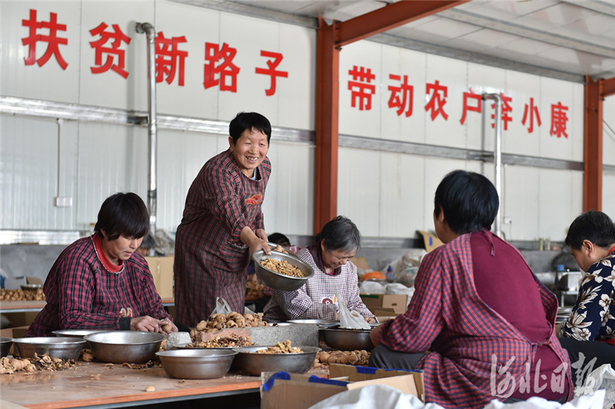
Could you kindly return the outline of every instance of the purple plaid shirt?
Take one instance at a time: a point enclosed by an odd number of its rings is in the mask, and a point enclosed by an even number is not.
[[[422,261],[415,283],[415,291],[406,313],[383,324],[379,339],[381,343],[392,350],[411,353],[428,352],[417,366],[424,371],[426,401],[436,403],[447,408],[481,408],[494,399],[504,400],[512,391],[505,387],[499,397],[497,389],[506,383],[506,379],[514,381],[508,385],[519,389],[521,379],[525,374],[525,364],[533,360],[537,344],[533,344],[518,330],[501,316],[493,311],[479,296],[473,283],[472,265],[471,234],[465,234],[427,254]],[[563,393],[568,384],[568,398],[572,397],[574,388],[572,383],[568,357],[555,336],[554,326],[557,309],[557,298],[534,276],[547,317],[552,326],[549,338],[542,341],[541,345],[550,345],[562,363],[563,374],[555,380]],[[551,388],[551,379],[546,381]],[[518,251],[506,243],[513,251]]]
[[[248,225],[252,230],[264,229],[263,215],[261,210],[267,184],[271,171],[271,164],[267,157],[257,169],[260,178],[253,180],[245,176],[241,171],[229,149],[210,159],[203,167],[193,182],[188,192],[182,222],[178,227],[176,236],[174,268],[176,317],[177,321],[193,327],[200,321],[208,318],[211,312],[216,306],[216,297],[223,297],[234,311],[243,312],[246,292],[247,270],[249,259],[249,249],[240,239],[241,230]]]
[[[172,318],[164,309],[146,260],[139,254],[135,252],[130,259],[124,261],[121,272],[113,273],[106,270],[95,249],[93,237],[87,237],[78,240],[66,248],[57,259],[50,271],[44,285],[44,290],[47,300],[47,304],[32,323],[25,336],[53,336],[52,331],[60,329],[119,329],[119,322],[121,317],[138,317],[147,315],[157,318]]]

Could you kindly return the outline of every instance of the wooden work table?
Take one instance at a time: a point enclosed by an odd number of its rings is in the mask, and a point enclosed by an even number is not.
[[[194,399],[258,392],[261,382],[260,377],[249,376],[230,373],[223,378],[204,380],[175,379],[169,377],[161,366],[141,369],[133,369],[117,364],[78,361],[78,366],[61,371],[38,371],[32,374],[18,373],[10,375],[0,374],[0,407],[3,401],[34,409],[48,409],[93,406],[101,407],[146,406],[156,403],[162,403]],[[150,385],[156,389],[151,392],[145,392]]]

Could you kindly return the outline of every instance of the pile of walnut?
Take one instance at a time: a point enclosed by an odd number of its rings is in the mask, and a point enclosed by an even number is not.
[[[248,280],[247,285],[248,292],[246,295],[246,301],[250,301],[257,300],[264,297],[263,289],[266,287],[265,286],[264,284],[257,281]]]
[[[367,365],[371,354],[367,350],[340,351],[334,350],[336,351],[321,351],[317,353],[314,364],[314,368],[326,368],[330,363],[334,363],[356,365]]]
[[[91,362],[94,360],[94,356],[91,350],[87,348],[83,348],[81,354],[81,358],[82,360],[87,362]]]
[[[15,372],[23,371],[31,373],[37,371],[52,371],[61,370],[73,367],[76,365],[73,359],[65,360],[44,354],[40,356],[35,353],[35,357],[30,359],[25,359],[13,357],[13,358],[4,357],[0,358],[0,374],[12,374]]]
[[[287,340],[284,342],[279,342],[274,346],[269,347],[265,349],[256,350],[255,353],[262,354],[269,354],[292,353],[301,353],[303,352],[300,348],[291,346],[291,340]]]
[[[34,290],[10,289],[0,289],[0,301],[45,301],[46,299],[42,289],[40,288]]]
[[[228,337],[221,337],[217,336],[214,338],[204,342],[197,341],[193,341],[193,343],[185,345],[188,348],[220,348],[241,347],[252,346],[256,344],[251,341],[251,336],[238,336],[233,334]]]
[[[227,328],[236,328],[255,327],[268,326],[267,322],[263,321],[260,315],[247,313],[243,315],[237,312],[232,312],[228,314],[213,314],[208,321],[204,320],[198,323],[195,329],[191,330],[191,336],[194,340],[197,331],[210,332]]]

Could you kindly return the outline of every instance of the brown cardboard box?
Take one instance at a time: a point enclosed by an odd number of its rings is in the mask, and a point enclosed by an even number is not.
[[[21,326],[17,327],[0,329],[0,336],[4,337],[13,338],[22,338],[26,331],[28,330],[29,326]]]
[[[397,388],[405,393],[414,395],[424,400],[423,376],[422,371],[410,371],[394,370],[390,371],[381,369],[364,367],[359,371],[356,366],[348,365],[330,364],[330,379],[326,379],[307,375],[282,373],[262,373],[263,384],[261,388],[261,409],[305,409],[335,394],[349,390],[373,384],[383,384]]]
[[[351,259],[352,263],[360,269],[364,270],[368,270],[370,268],[367,260],[366,257],[355,257]]]
[[[174,298],[174,292],[173,267],[174,257],[172,256],[162,257],[156,256],[151,257],[145,257],[149,265],[150,270],[153,276],[157,291],[162,298]]]
[[[361,294],[361,297],[366,306],[376,315],[376,312],[380,309],[392,309],[395,314],[403,314],[407,308],[407,302],[408,296],[405,294]]]
[[[3,314],[11,323],[10,327],[29,326],[34,320],[39,312],[37,311],[28,311],[24,312],[11,312]]]

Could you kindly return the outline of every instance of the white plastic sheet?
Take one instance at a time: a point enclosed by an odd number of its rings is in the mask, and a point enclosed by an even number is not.
[[[355,329],[370,329],[371,327],[369,323],[365,319],[359,312],[353,310],[349,310],[344,303],[336,293],[336,297],[338,300],[340,315],[340,328]]]
[[[310,407],[309,409],[360,409],[364,408],[393,409],[442,409],[439,405],[431,403],[424,403],[415,396],[406,394],[395,388],[385,385],[369,385],[364,387],[339,393],[328,398]],[[494,400],[483,409],[554,409],[558,408],[565,409],[602,409],[605,395],[605,390],[599,390],[590,395],[578,396],[572,401],[564,404],[539,398],[531,398],[525,401],[507,404]]]
[[[609,364],[605,364],[591,371],[587,376],[583,385],[579,387],[575,388],[575,395],[580,396],[594,393],[598,390],[605,390],[605,396],[603,408],[605,409],[609,409],[615,406],[615,371]]]

